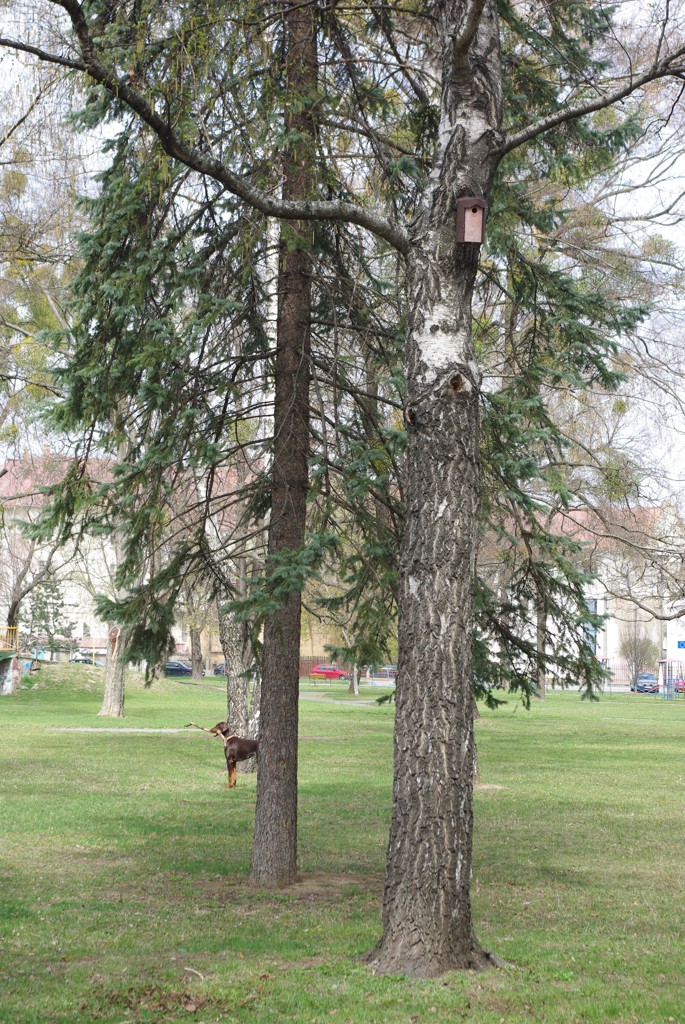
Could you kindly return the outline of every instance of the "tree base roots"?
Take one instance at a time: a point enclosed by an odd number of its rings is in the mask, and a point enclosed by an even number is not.
[[[432,956],[424,949],[415,947],[409,951],[403,946],[399,947],[382,942],[362,958],[374,974],[383,975],[403,975],[426,979],[439,977],[450,971],[467,971],[480,972],[492,968],[509,967],[513,965],[489,951],[482,949],[476,942],[463,957],[457,955],[446,957]]]

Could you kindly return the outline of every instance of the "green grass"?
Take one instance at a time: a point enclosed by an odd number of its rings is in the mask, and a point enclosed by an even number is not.
[[[83,666],[46,667],[31,688],[0,700],[0,1020],[2,1024],[198,1022],[370,1024],[467,1021],[477,1024],[583,1022],[685,1022],[681,963],[685,946],[682,920],[685,702],[667,703],[642,695],[584,703],[574,694],[552,694],[528,713],[513,701],[478,721],[481,780],[477,793],[473,889],[475,920],[480,941],[513,965],[483,974],[453,974],[433,982],[374,977],[359,958],[378,938],[391,783],[393,706],[372,703],[380,688],[363,688],[359,701],[349,701],[344,684],[302,682],[299,846],[302,881],[289,891],[257,894],[247,888],[256,776],[240,774],[236,790],[227,791],[221,746],[202,732],[146,733],[120,730],[211,724],[224,716],[222,680],[195,687],[168,680],[147,691],[135,679],[129,686],[122,723],[96,717],[101,701],[102,670]]]

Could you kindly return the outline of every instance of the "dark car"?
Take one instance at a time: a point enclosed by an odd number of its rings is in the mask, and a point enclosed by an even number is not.
[[[102,667],[104,662],[90,655],[84,654],[80,652],[76,652],[70,659],[72,663],[81,664],[85,664],[93,666]]]
[[[216,665],[213,670],[213,674],[216,676],[226,675],[226,666],[225,661]]]
[[[651,672],[638,673],[636,681],[631,682],[630,687],[631,691],[642,693],[659,693],[658,680],[656,674]]]
[[[192,670],[187,664],[177,661],[168,661],[165,665],[165,675],[170,676],[188,676],[192,675]]]
[[[309,678],[314,679],[347,679],[347,674],[343,671],[336,667],[338,666],[327,664],[317,664],[310,669],[309,674]]]

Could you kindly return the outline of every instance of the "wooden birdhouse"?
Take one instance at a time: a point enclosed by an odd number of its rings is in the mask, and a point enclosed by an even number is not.
[[[458,199],[456,206],[456,242],[461,243],[474,243],[481,244],[484,240],[485,221],[488,205],[482,198],[467,196]]]

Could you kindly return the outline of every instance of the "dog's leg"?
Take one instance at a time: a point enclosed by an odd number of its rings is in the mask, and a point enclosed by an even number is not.
[[[231,759],[228,764],[229,780],[228,784],[228,788],[234,788],[237,783],[237,778],[236,761],[233,759]]]

